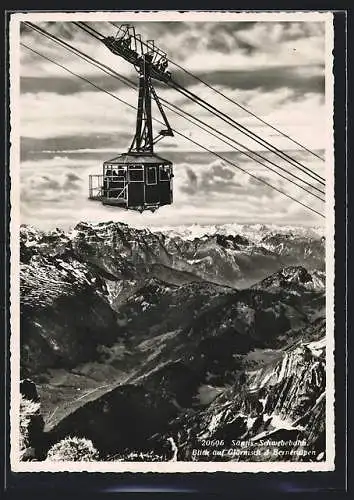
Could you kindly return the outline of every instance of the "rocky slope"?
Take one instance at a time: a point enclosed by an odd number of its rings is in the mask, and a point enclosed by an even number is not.
[[[47,446],[68,435],[82,436],[92,440],[103,458],[131,456],[137,450],[146,457],[169,458],[168,438],[172,436],[179,449],[179,460],[203,460],[206,456],[192,451],[202,447],[201,440],[219,440],[231,447],[230,440],[259,440],[265,435],[306,437],[317,457],[323,452],[324,350],[313,343],[324,339],[324,241],[322,237],[291,232],[258,234],[253,239],[251,234],[208,234],[191,239],[179,235],[135,229],[119,223],[89,225],[80,222],[70,234],[57,230],[47,234],[25,226],[21,228],[21,374],[36,381],[41,398]],[[237,455],[224,454],[222,460],[237,460]],[[300,459],[295,451],[288,460]],[[247,460],[257,460],[258,455],[250,454]],[[220,454],[208,459],[220,460]]]
[[[323,324],[319,326],[314,336],[317,340],[292,346],[286,349],[278,360],[274,360],[254,370],[246,369],[243,376],[214,399],[206,408],[180,415],[171,421],[164,436],[155,436],[150,440],[156,448],[170,436],[174,436],[178,447],[180,460],[255,461],[279,460],[284,461],[317,461],[325,458],[325,344]]]

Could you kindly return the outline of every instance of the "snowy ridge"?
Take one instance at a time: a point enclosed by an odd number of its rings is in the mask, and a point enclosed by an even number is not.
[[[235,236],[241,234],[245,236],[255,243],[260,242],[265,235],[274,233],[287,234],[291,233],[297,236],[319,239],[324,236],[325,228],[317,225],[313,227],[297,226],[265,225],[263,224],[242,224],[232,223],[234,224],[212,225],[200,225],[196,224],[190,225],[182,225],[177,227],[171,226],[152,227],[150,232],[162,232],[171,237],[178,236],[183,239],[190,240],[208,235],[209,236],[217,234]]]

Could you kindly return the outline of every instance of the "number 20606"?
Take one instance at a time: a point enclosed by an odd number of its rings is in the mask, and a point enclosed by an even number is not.
[[[201,445],[206,447],[207,446],[215,447],[216,446],[224,446],[224,440],[218,440],[214,439],[210,440],[203,440],[205,439],[201,440]]]

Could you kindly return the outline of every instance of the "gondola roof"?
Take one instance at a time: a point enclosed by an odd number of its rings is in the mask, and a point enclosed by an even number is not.
[[[155,163],[172,164],[172,162],[155,154],[145,153],[139,152],[135,153],[134,151],[129,153],[123,153],[111,159],[104,162],[104,164],[127,164],[125,163],[134,164],[148,164]]]

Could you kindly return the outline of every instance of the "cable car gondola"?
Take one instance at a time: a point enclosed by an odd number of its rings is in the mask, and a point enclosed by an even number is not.
[[[172,162],[159,156],[154,153],[154,144],[164,137],[173,136],[173,132],[169,124],[162,106],[155,91],[151,80],[157,72],[165,72],[167,65],[167,58],[158,61],[159,52],[153,44],[146,53],[141,43],[141,55],[136,51],[137,57],[134,65],[139,71],[139,89],[135,136],[127,153],[121,154],[114,158],[104,162],[102,174],[89,176],[89,199],[102,202],[102,204],[140,211],[149,210],[154,211],[161,206],[173,204],[173,166]],[[153,138],[152,117],[151,107],[152,97],[156,103],[167,128],[160,131],[156,138]],[[123,47],[121,56],[130,60],[126,54],[126,48],[121,39],[119,44],[113,45],[109,39],[108,47],[112,46],[112,52],[116,53]],[[135,42],[140,40],[135,34],[125,30],[130,41],[133,35]]]

